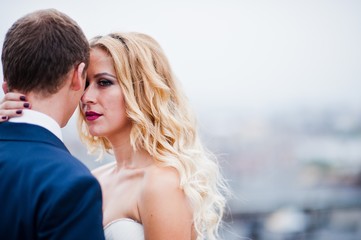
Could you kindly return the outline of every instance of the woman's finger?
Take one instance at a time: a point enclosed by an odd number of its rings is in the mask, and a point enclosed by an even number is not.
[[[0,122],[4,122],[8,120],[8,116],[1,116],[0,114]]]
[[[4,97],[0,102],[1,103],[8,101],[26,101],[26,96],[23,94],[19,93],[9,92],[10,93],[6,93]]]
[[[21,116],[23,114],[23,110],[22,109],[19,109],[15,110],[0,110],[0,122],[3,122],[8,120],[9,118]]]
[[[23,113],[23,109],[30,109],[31,107],[30,103],[26,102],[26,97],[24,94],[18,93],[8,92],[10,93],[6,93],[3,99],[1,99],[0,104],[0,122],[8,121],[8,118],[21,116]]]
[[[0,104],[0,110],[16,110],[25,109],[23,108],[29,109],[31,108],[31,104],[29,102],[17,101],[9,101],[7,100]]]

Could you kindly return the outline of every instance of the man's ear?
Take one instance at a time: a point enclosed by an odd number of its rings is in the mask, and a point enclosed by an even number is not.
[[[85,75],[86,76],[84,72],[85,64],[86,63],[82,63],[84,62],[80,63],[74,71],[72,81],[71,88],[76,91],[83,90],[84,90],[85,82],[84,77],[85,79]]]
[[[4,81],[2,85],[2,88],[5,94],[9,92],[8,90],[8,86],[6,81]]]

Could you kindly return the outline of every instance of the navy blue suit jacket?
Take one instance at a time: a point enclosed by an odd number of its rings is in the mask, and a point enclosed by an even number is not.
[[[45,128],[30,124],[5,122],[0,124],[0,239],[22,240],[39,239],[67,240],[72,239],[76,240],[87,239],[104,239],[104,234],[102,226],[102,196],[99,184],[84,165],[70,154],[64,144],[58,138]]]

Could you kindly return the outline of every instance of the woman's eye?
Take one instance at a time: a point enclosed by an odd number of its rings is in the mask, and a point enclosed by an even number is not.
[[[99,85],[102,86],[108,86],[113,84],[113,82],[109,80],[105,79],[100,79],[98,82]]]

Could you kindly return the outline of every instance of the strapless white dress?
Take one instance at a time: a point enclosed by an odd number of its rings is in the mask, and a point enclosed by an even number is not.
[[[104,227],[105,239],[108,240],[144,240],[144,229],[142,224],[131,219],[127,218],[123,218],[112,221]]]

